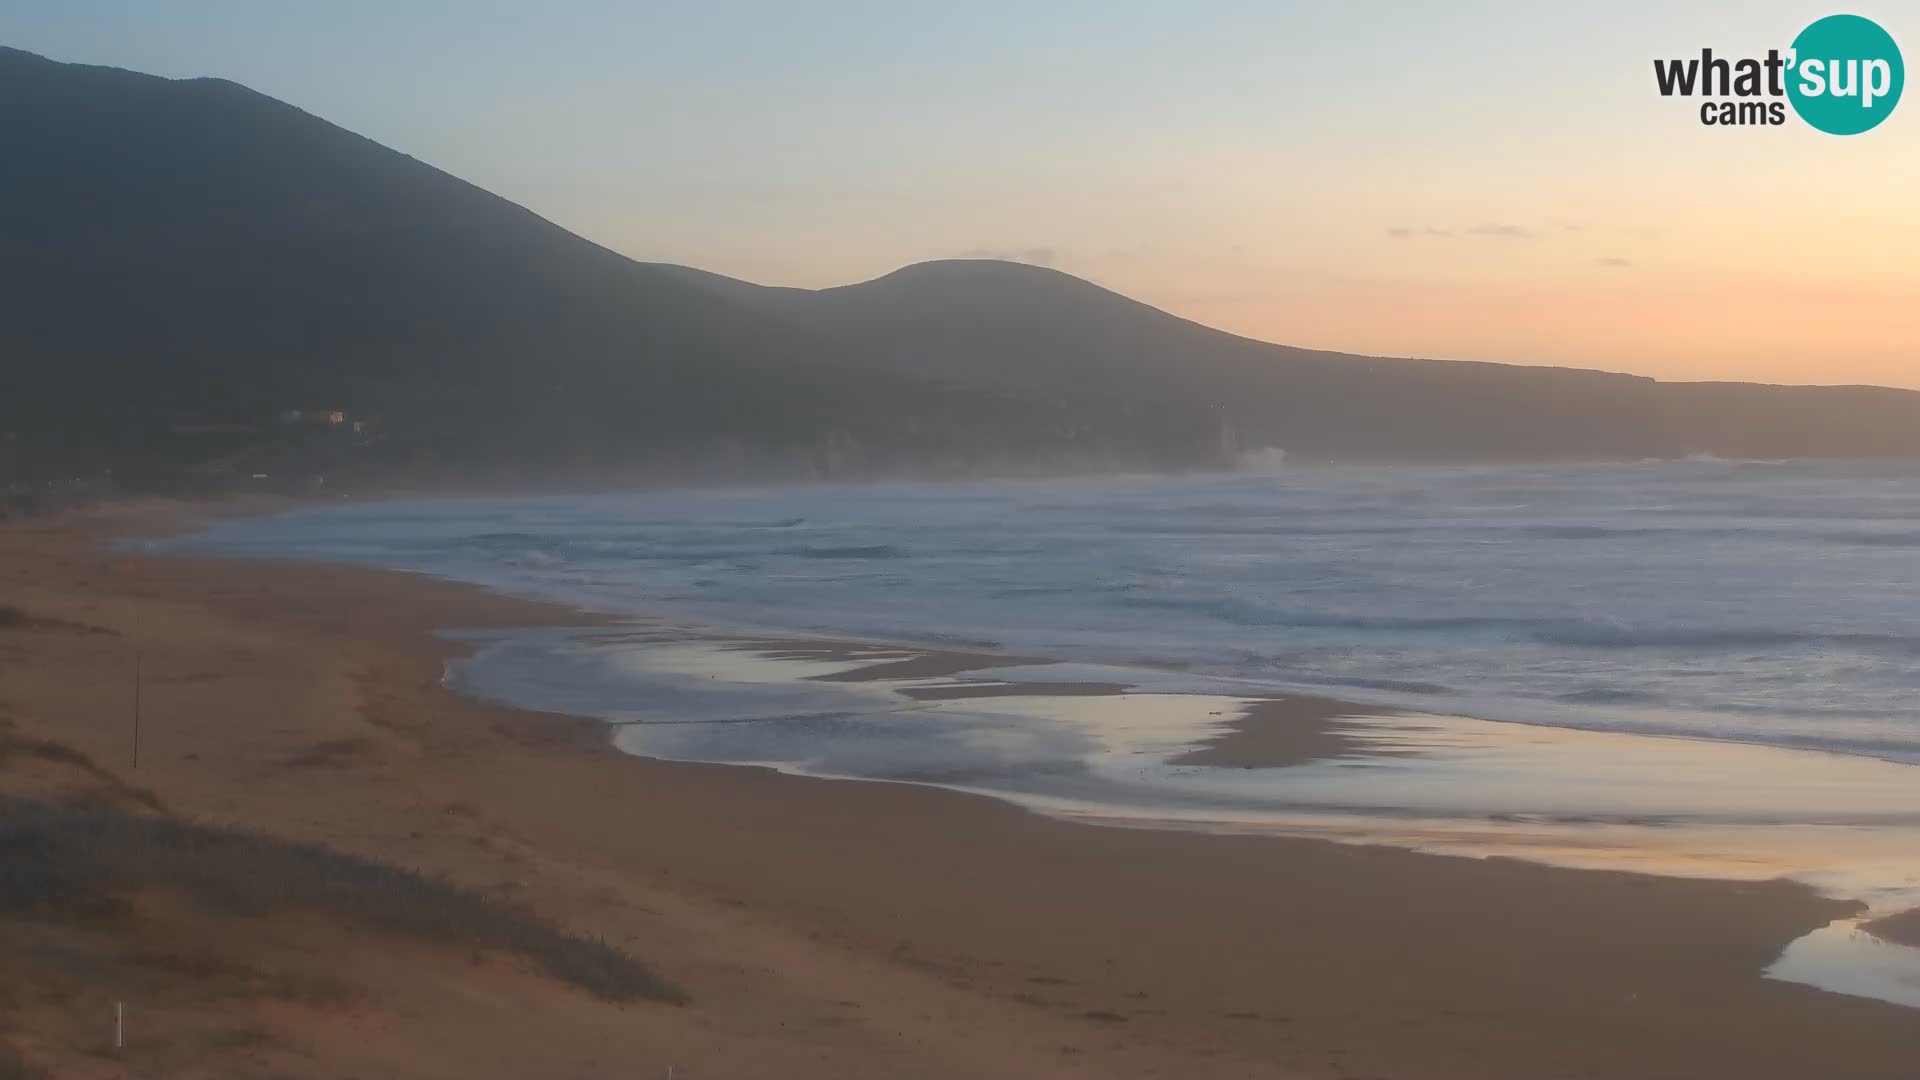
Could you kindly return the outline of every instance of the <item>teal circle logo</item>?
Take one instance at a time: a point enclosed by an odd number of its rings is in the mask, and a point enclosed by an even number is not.
[[[1809,25],[1795,38],[1787,96],[1798,115],[1816,129],[1835,135],[1854,135],[1870,130],[1883,121],[1898,103],[1904,84],[1904,66],[1897,43],[1880,25],[1861,16],[1846,14],[1827,16]]]

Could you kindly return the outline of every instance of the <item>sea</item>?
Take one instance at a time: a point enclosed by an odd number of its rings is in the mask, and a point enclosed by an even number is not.
[[[1747,878],[1790,876],[1883,913],[1920,905],[1920,468],[1910,463],[1699,460],[1497,467],[1297,466],[1269,453],[1233,473],[728,488],[344,502],[220,521],[163,549],[334,560],[429,574],[616,617],[612,625],[471,634],[473,653],[449,667],[449,685],[482,698],[606,719],[614,744],[637,754],[961,788],[1099,824],[1282,833],[1582,866]],[[1920,1006],[1920,951],[1876,941],[1851,919],[1793,944],[1772,975]],[[1198,765],[1195,752],[1228,734],[1251,702],[1288,694],[1340,700],[1347,752],[1317,760]],[[883,668],[932,651],[995,657],[980,669]]]
[[[1063,660],[1188,672],[1389,705],[1526,723],[1732,740],[1920,762],[1920,466],[1897,463],[1694,462],[1479,468],[1272,468],[1237,474],[921,484],[869,484],[353,503],[222,522],[191,542],[199,550],[312,557],[413,570],[605,612],[674,617],[711,626],[1017,652]]]

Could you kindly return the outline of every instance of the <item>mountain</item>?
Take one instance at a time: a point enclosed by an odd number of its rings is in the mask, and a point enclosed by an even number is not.
[[[223,80],[170,80],[0,50],[0,236],[0,364],[9,392],[0,398],[0,428],[42,460],[123,462],[205,454],[209,435],[229,428],[220,453],[293,410],[335,410],[376,421],[388,461],[435,461],[437,473],[808,472],[822,453],[950,457],[1059,450],[1066,420],[1037,405],[990,391],[836,364],[838,347],[725,300],[669,271],[628,260],[466,183],[279,102]]]
[[[1225,465],[1240,448],[1276,446],[1304,459],[1467,461],[1666,457],[1698,452],[1743,457],[1920,455],[1920,392],[1679,383],[1580,370],[1354,356],[1271,345],[1206,328],[1053,270],[993,261],[925,262],[861,284],[815,291],[758,286],[683,267],[633,262],[452,176],[237,84],[65,64],[0,47],[0,375],[0,478],[100,469],[232,473],[354,470],[440,482],[592,481]]]
[[[1666,383],[1643,377],[1578,369],[1364,356],[1294,348],[1249,339],[1190,322],[1050,268],[990,261],[948,260],[910,266],[869,282],[814,292],[756,286],[677,267],[684,279],[846,343],[848,361],[877,370],[943,375],[1051,401],[1093,402],[1223,420],[1246,447],[1280,447],[1304,459],[1387,461],[1631,460],[1699,455],[1739,458],[1920,456],[1920,392],[1878,387],[1796,387],[1719,383]]]

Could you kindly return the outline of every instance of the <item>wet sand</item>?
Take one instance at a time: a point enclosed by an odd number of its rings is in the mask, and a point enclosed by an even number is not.
[[[1251,702],[1226,726],[1226,730],[1206,745],[1173,760],[1180,764],[1246,769],[1282,767],[1356,753],[1361,745],[1344,731],[1338,721],[1362,715],[1378,715],[1392,710],[1363,709],[1347,702],[1308,696],[1296,696]]]
[[[368,988],[366,1004],[341,1011],[283,1010],[258,1018],[273,1040],[249,1052],[213,1043],[173,1047],[191,1075],[659,1075],[671,1063],[679,1076],[1100,1076],[1685,1077],[1909,1076],[1920,1052],[1914,1011],[1761,978],[1783,944],[1854,910],[1793,883],[1702,881],[1438,856],[1297,839],[1100,828],[1043,817],[992,799],[907,785],[812,779],[752,768],[658,762],[611,751],[603,724],[468,702],[440,686],[441,666],[464,646],[433,635],[438,628],[582,624],[578,614],[405,574],[272,560],[128,559],[94,543],[139,521],[93,520],[0,529],[0,602],[112,634],[0,630],[0,705],[20,728],[83,750],[184,815],[261,829],[423,869],[521,901],[561,923],[619,944],[688,990],[691,1006],[605,1005],[526,973],[327,935],[336,977]],[[49,1015],[0,998],[0,1030],[71,1075],[116,1075],[124,1069],[46,1034]],[[128,761],[129,653],[139,650],[146,675],[141,763]],[[310,928],[257,920],[242,935],[269,958]]]
[[[1884,940],[1908,946],[1920,947],[1920,909],[1913,909],[1864,923],[1861,928]]]

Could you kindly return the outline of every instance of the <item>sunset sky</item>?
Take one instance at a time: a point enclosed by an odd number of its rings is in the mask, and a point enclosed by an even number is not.
[[[1046,263],[1196,320],[1271,341],[1360,352],[1592,366],[1668,377],[1920,385],[1920,93],[1872,132],[1843,139],[1805,127],[1703,128],[1694,101],[1660,98],[1652,82],[1654,57],[1765,55],[1818,17],[1847,9],[1878,20],[1920,62],[1920,2],[1835,8],[1793,4],[1441,4],[799,3],[97,3],[0,3],[0,42],[66,60],[237,80],[479,184],[634,258],[685,263],[763,283],[818,286],[861,280],[918,260],[984,254]]]

